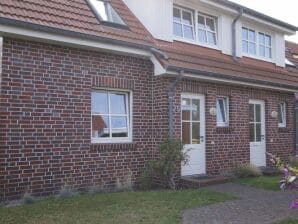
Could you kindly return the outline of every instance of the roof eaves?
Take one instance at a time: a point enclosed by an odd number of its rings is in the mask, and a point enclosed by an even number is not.
[[[210,0],[216,3],[220,4],[224,6],[238,10],[241,8],[242,8],[244,13],[255,17],[272,23],[277,25],[288,29],[294,31],[298,31],[298,27],[282,21],[266,15],[257,11],[251,9],[236,3],[226,0]]]
[[[14,26],[22,28],[29,29],[37,31],[41,31],[49,33],[57,34],[65,36],[69,36],[74,37],[91,40],[98,41],[102,42],[103,43],[113,44],[122,46],[135,48],[150,51],[150,50],[153,46],[149,44],[144,43],[144,44],[137,43],[120,40],[113,38],[94,35],[82,33],[74,31],[68,30],[52,27],[26,22],[8,18],[0,17],[0,24],[11,26]]]
[[[218,73],[213,72],[209,72],[201,70],[192,69],[168,65],[167,67],[166,65],[166,70],[170,72],[178,72],[182,70],[186,73],[201,75],[206,77],[224,79],[228,81],[229,80],[233,81],[244,82],[252,84],[256,84],[270,86],[280,88],[290,89],[297,90],[298,92],[298,90],[297,86],[271,82],[259,80],[243,78],[241,77],[235,77],[235,76]]]

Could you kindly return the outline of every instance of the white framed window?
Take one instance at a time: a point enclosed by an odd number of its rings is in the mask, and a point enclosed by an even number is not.
[[[228,97],[217,97],[216,102],[216,109],[217,113],[216,114],[217,122],[217,126],[220,127],[227,127],[229,124],[229,101]]]
[[[176,6],[174,6],[173,11],[173,26],[174,36],[181,38],[190,40],[194,40],[194,32],[193,11]]]
[[[278,106],[278,127],[286,127],[286,104],[284,101],[282,104],[281,102]]]
[[[252,55],[256,55],[256,45],[257,47],[256,38],[256,32],[253,30],[243,27],[242,30],[242,49],[243,53],[249,54]]]
[[[258,32],[252,29],[246,28],[247,27],[242,27],[242,51],[244,54],[258,57],[268,59],[272,59],[272,39],[271,35],[266,34],[262,32]]]
[[[198,40],[200,43],[212,45],[217,45],[217,33],[216,22],[215,18],[205,15],[198,13],[197,23],[198,25]]]
[[[259,32],[259,56],[267,58],[272,58],[272,43],[271,36],[263,33]]]
[[[117,24],[126,26],[125,25],[125,24],[121,18],[118,14],[114,9],[108,0],[88,0],[89,3],[92,9],[96,15],[99,19],[101,21]]]
[[[118,91],[95,90],[91,92],[92,124],[92,143],[108,143],[127,142],[131,142],[131,100],[131,93]]]

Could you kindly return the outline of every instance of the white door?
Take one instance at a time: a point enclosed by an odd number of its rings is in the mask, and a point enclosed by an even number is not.
[[[254,165],[259,167],[264,166],[266,166],[266,147],[265,126],[265,105],[264,101],[256,100],[250,100],[249,103],[249,117],[250,139],[250,163]]]
[[[181,171],[181,175],[183,176],[201,174],[206,174],[205,155],[205,99],[203,95],[186,94],[182,94],[181,106],[182,116],[182,140],[184,144],[184,149],[188,156],[188,164],[182,164]]]

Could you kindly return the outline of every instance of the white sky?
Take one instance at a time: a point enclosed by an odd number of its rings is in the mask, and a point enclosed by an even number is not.
[[[298,0],[229,0],[235,2],[262,13],[275,18],[296,26],[298,26]],[[298,43],[298,32],[295,36],[287,37],[285,38],[288,40]]]

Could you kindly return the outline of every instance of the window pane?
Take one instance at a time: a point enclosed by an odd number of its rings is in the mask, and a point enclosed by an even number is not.
[[[254,122],[254,104],[249,104],[249,120],[250,122]]]
[[[182,14],[183,23],[188,25],[192,25],[192,14],[189,12],[183,11]]]
[[[267,35],[265,37],[265,42],[266,46],[271,46],[271,36]]]
[[[282,108],[281,104],[279,104],[278,109],[278,120],[279,124],[282,124],[283,122],[282,115],[283,111],[282,113]]]
[[[207,29],[214,31],[215,31],[215,24],[213,19],[207,18],[206,19],[206,25]]]
[[[255,31],[251,30],[249,30],[249,41],[254,42],[255,42]]]
[[[242,41],[242,50],[244,53],[248,53],[248,42],[246,41]]]
[[[261,140],[261,125],[262,124],[258,123],[256,125],[256,142],[260,142]]]
[[[199,42],[206,43],[207,41],[206,35],[206,31],[199,29],[199,34],[198,32],[199,36],[198,34],[199,38]]]
[[[192,144],[200,144],[200,123],[198,122],[193,122],[192,125]]]
[[[92,113],[96,113],[105,114],[109,113],[108,108],[108,94],[103,92],[93,92],[91,97],[92,99]]]
[[[255,128],[254,130],[255,126],[252,122],[250,125],[250,142],[255,142]]]
[[[200,119],[200,100],[194,99],[192,101],[192,120],[195,121],[199,121]]]
[[[259,33],[259,43],[263,45],[265,44],[265,35],[261,33]]]
[[[179,22],[181,22],[181,13],[180,9],[175,8],[174,7],[173,12],[174,21]]]
[[[258,104],[256,104],[255,107],[255,116],[256,120],[255,121],[257,122],[261,122],[261,106]]]
[[[208,43],[215,45],[216,45],[216,38],[215,33],[209,32],[208,33]]]
[[[265,51],[265,57],[270,58],[271,58],[271,48],[267,48],[266,46]]]
[[[205,28],[205,20],[203,16],[199,15],[198,16],[198,26],[202,28]]]
[[[260,56],[265,57],[265,47],[263,46],[259,46],[259,52]]]
[[[94,9],[95,9],[95,13],[104,21],[106,21],[121,24],[125,25],[124,24],[123,20],[122,20],[110,4],[109,2],[105,2],[101,0],[90,0],[90,2]]]
[[[256,54],[256,45],[253,43],[249,43],[249,53],[252,54]]]
[[[182,138],[183,144],[190,144],[190,123],[188,122],[182,122]]]
[[[184,26],[184,37],[190,39],[194,39],[193,32],[193,28],[189,26]]]
[[[242,40],[248,40],[248,30],[246,28],[242,28]]]
[[[189,121],[190,119],[190,113],[191,109],[190,104],[190,99],[184,99],[186,98],[182,99],[182,120],[184,120]]]
[[[127,117],[117,116],[112,116],[111,119],[111,123],[112,129],[125,128],[127,128]]]
[[[110,100],[111,114],[127,114],[126,107],[126,99],[125,101],[126,95],[124,94],[119,94],[113,93],[111,94],[110,95]]]
[[[95,138],[102,138],[109,137],[109,118],[110,117],[106,116],[93,115],[92,118],[92,137]]]
[[[182,26],[181,24],[175,23],[174,24],[174,35],[176,36],[183,37]]]
[[[226,99],[219,98],[221,99],[217,99],[217,122],[221,123],[225,123],[227,121],[226,116],[227,118],[226,109],[227,105],[223,105],[226,104],[227,104]]]

